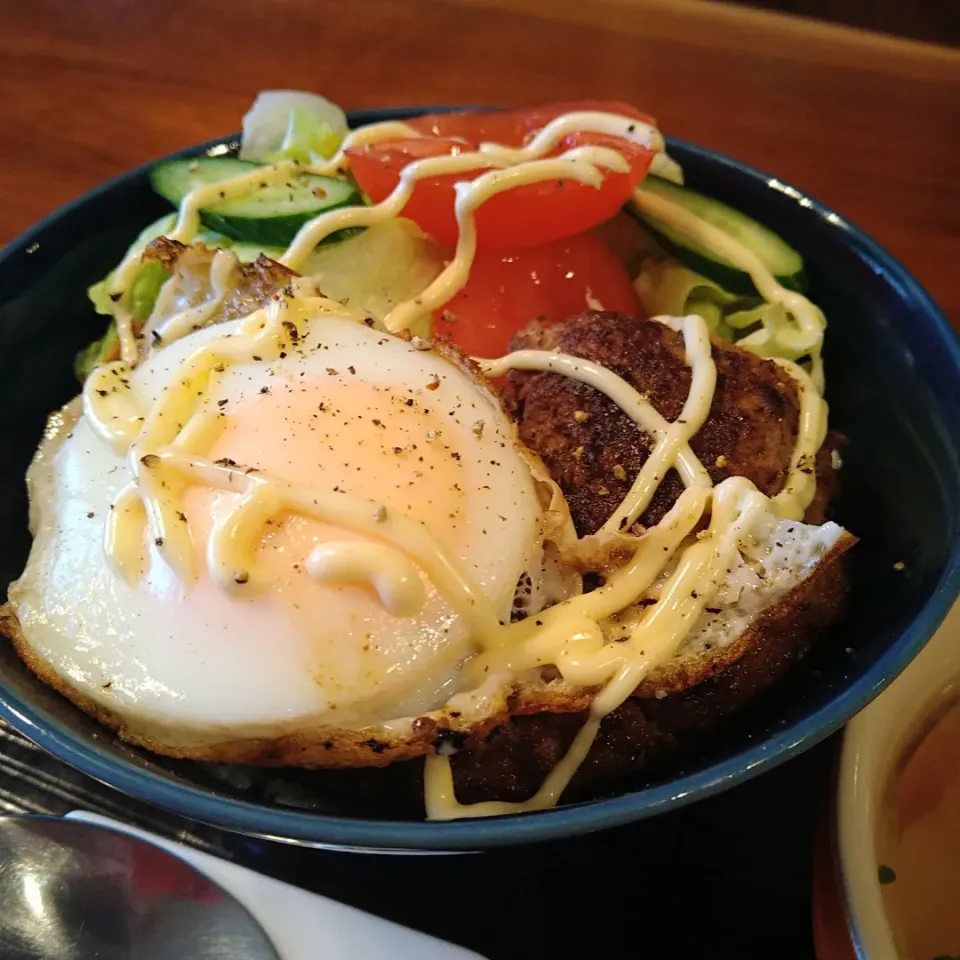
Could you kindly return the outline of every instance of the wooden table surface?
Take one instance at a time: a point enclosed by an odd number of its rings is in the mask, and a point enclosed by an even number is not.
[[[348,108],[458,102],[508,105],[575,97],[626,99],[658,117],[665,131],[739,157],[792,182],[866,229],[906,264],[960,327],[960,52],[697,0],[285,0],[5,0],[0,40],[0,244],[9,240],[47,212],[126,168],[234,129],[257,90],[277,87],[317,90]]]

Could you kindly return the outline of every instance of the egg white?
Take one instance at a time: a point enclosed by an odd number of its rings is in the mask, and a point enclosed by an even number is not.
[[[26,569],[9,593],[32,664],[78,700],[105,711],[139,739],[189,754],[191,747],[241,738],[278,737],[322,728],[361,729],[436,710],[459,691],[458,666],[476,650],[459,616],[426,578],[427,602],[417,615],[400,618],[387,613],[369,587],[317,584],[298,568],[319,538],[350,538],[343,530],[294,517],[265,530],[259,554],[277,575],[275,586],[259,597],[234,596],[218,587],[203,568],[195,584],[184,586],[146,541],[147,576],[131,585],[111,566],[104,550],[104,527],[112,502],[131,477],[125,459],[97,438],[86,418],[70,416],[44,440],[29,473],[34,543]],[[205,403],[226,417],[227,429],[211,453],[325,490],[346,489],[417,517],[465,565],[504,621],[508,621],[518,578],[528,572],[536,583],[543,575],[544,514],[527,459],[516,445],[515,429],[487,391],[437,351],[426,351],[346,318],[319,316],[309,322],[304,339],[281,360],[236,365],[219,376]],[[150,409],[183,360],[209,340],[235,332],[238,322],[196,332],[154,353],[131,374],[130,388],[144,409]],[[194,487],[183,500],[202,561],[204,530],[236,495]]]

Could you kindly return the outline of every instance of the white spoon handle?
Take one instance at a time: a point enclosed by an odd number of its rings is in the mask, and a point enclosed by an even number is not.
[[[108,818],[83,811],[73,811],[66,818],[99,824],[153,843],[186,861],[223,887],[245,906],[260,923],[284,960],[471,960],[485,960],[479,954],[390,922],[203,852]]]

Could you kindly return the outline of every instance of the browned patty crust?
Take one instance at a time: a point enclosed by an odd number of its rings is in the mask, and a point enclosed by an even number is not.
[[[460,748],[453,761],[458,797],[463,803],[489,799],[523,800],[532,794],[564,753],[582,723],[594,692],[551,683],[517,688],[488,723],[468,733],[445,728],[429,717],[415,721],[414,736],[401,744],[367,731],[307,730],[296,735],[259,739],[230,739],[191,747],[137,734],[119,716],[88,699],[34,656],[10,608],[0,608],[0,634],[7,635],[30,668],[42,679],[127,740],[159,753],[218,762],[279,766],[379,766],[424,755],[443,745]],[[770,607],[735,641],[700,658],[672,662],[647,679],[623,705],[604,720],[599,737],[563,798],[570,801],[614,788],[690,739],[705,733],[783,675],[837,616],[845,590],[841,556],[856,541],[847,533],[807,579]],[[564,491],[580,535],[597,531],[627,491],[652,448],[651,439],[602,394],[569,378],[547,373],[510,373],[506,401],[519,420],[521,438],[540,455]],[[767,495],[777,494],[784,484],[799,428],[799,400],[795,382],[776,364],[716,340],[717,387],[708,420],[690,444],[716,483],[733,474],[748,477]],[[516,336],[513,346],[558,350],[601,363],[644,393],[668,421],[678,417],[691,384],[681,335],[660,323],[599,311],[549,327],[535,323]],[[843,440],[832,434],[817,456],[818,492],[806,519],[820,523],[837,486],[831,453]],[[678,474],[670,472],[640,522],[655,525],[683,489]],[[251,296],[266,296],[284,278],[267,263],[247,268]],[[183,250],[168,250],[173,265],[185,267]],[[411,775],[418,775],[418,765],[399,763]]]
[[[805,655],[840,613],[847,587],[842,556],[857,541],[846,533],[808,578],[767,610],[733,643],[695,661],[656,684],[646,680],[631,698],[603,720],[598,738],[561,799],[568,802],[589,797],[621,785],[626,778],[654,765],[685,743],[694,743],[725,717],[746,705],[791,669]],[[488,799],[523,800],[535,792],[555,764],[561,759],[586,717],[586,712],[566,712],[576,702],[554,703],[550,713],[533,701],[523,705],[518,697],[512,706],[514,717],[475,749],[457,754],[452,760],[458,799],[465,803]],[[588,704],[585,697],[578,706],[580,711]]]
[[[617,405],[594,388],[556,373],[511,371],[506,388],[507,402],[519,422],[521,439],[541,456],[567,499],[579,535],[595,533],[624,498],[653,447],[653,441]],[[776,364],[715,338],[712,350],[717,369],[717,383],[708,418],[690,445],[716,484],[733,475],[748,477],[764,495],[773,496],[783,488],[798,434],[799,398],[795,380]],[[591,311],[550,326],[536,321],[515,336],[511,348],[555,350],[595,362],[611,370],[648,398],[654,407],[671,423],[679,416],[689,391],[692,374],[684,361],[685,349],[682,334],[655,320],[632,318],[618,313]],[[669,471],[639,522],[645,526],[656,525],[680,495],[684,486],[677,472]],[[818,465],[828,476],[834,473],[828,457]],[[808,519],[822,520],[822,501]]]

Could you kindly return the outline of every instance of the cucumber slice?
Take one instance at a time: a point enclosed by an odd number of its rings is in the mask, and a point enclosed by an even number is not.
[[[287,247],[301,226],[321,213],[343,206],[361,204],[362,198],[353,185],[341,179],[310,174],[298,174],[281,183],[254,189],[248,195],[216,203],[200,211],[201,220],[206,227],[219,232],[236,241],[270,247]],[[221,182],[249,173],[262,165],[232,157],[201,157],[175,160],[157,165],[151,172],[151,183],[155,191],[176,206],[195,187]]]
[[[772,231],[739,211],[687,188],[656,177],[649,177],[642,183],[642,188],[684,208],[739,241],[757,255],[783,286],[804,293],[807,285],[803,260],[799,253]],[[630,210],[647,228],[664,251],[692,270],[714,281],[732,293],[743,296],[756,296],[757,291],[749,275],[706,247],[687,237],[673,227],[630,206]]]

